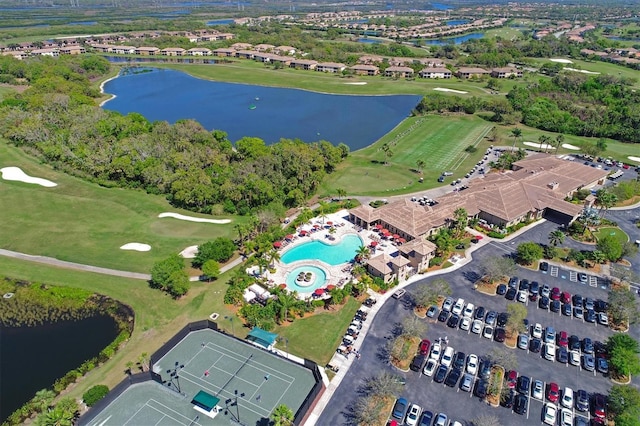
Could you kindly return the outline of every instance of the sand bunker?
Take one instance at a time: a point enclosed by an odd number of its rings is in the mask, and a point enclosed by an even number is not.
[[[142,252],[146,252],[151,250],[151,246],[147,244],[132,242],[134,243],[128,243],[120,247],[120,249],[125,250],[130,250]]]
[[[570,144],[565,143],[561,145],[563,148],[571,150],[580,150],[580,147]]]
[[[18,167],[6,167],[1,169],[0,168],[0,173],[2,173],[2,178],[6,180],[13,181],[20,181],[26,183],[37,184],[46,187],[54,187],[58,185],[53,182],[46,179],[38,178],[29,176]]]
[[[586,74],[598,75],[601,73],[597,72],[589,71],[585,70],[581,70],[573,68],[568,67],[564,67],[564,70],[566,70],[583,73]]]
[[[343,84],[352,85],[365,85],[368,83],[366,82],[347,82]]]
[[[544,144],[533,142],[523,142],[523,144],[529,146],[534,147],[540,149],[552,149],[553,147],[553,146],[548,144]]]
[[[632,156],[628,156],[627,158],[632,161],[639,163],[640,163],[640,157]]]
[[[180,256],[187,259],[191,259],[195,258],[198,250],[198,246],[197,245],[193,245],[186,248],[179,253]]]
[[[204,223],[225,224],[229,223],[232,221],[228,219],[216,220],[218,219],[208,219],[196,217],[188,216],[180,214],[168,212],[165,212],[158,215],[159,218],[169,217],[181,220],[196,222]]]
[[[435,88],[432,90],[446,92],[450,92],[460,94],[466,94],[469,92],[457,90],[445,88],[443,88],[437,87],[439,88]]]
[[[571,60],[559,58],[551,58],[553,59],[548,59],[552,62],[568,64],[574,63]]]

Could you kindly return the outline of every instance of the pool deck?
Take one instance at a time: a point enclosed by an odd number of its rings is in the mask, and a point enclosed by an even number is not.
[[[281,257],[287,251],[301,244],[312,241],[321,241],[327,244],[339,244],[343,237],[347,235],[358,235],[366,246],[376,255],[382,253],[392,254],[398,251],[397,247],[390,242],[380,241],[378,235],[371,231],[362,229],[348,221],[348,210],[341,210],[322,219],[316,218],[297,228],[295,237],[289,242],[285,242],[280,250]],[[353,279],[351,272],[353,264],[347,263],[334,266],[315,259],[306,259],[287,264],[276,261],[274,273],[268,271],[263,274],[271,285],[278,285],[286,282],[286,275],[300,266],[311,265],[323,269],[326,275],[326,285],[335,285],[339,287]],[[298,292],[301,299],[307,299],[313,295],[313,289],[308,292]],[[374,249],[369,246],[376,240],[379,244]],[[333,228],[333,233],[328,232]]]

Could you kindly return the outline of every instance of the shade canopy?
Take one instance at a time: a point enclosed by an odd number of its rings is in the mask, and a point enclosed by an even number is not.
[[[333,225],[333,222],[331,221],[327,221],[326,224],[329,225]]]
[[[379,230],[383,228],[383,225],[381,224],[377,224],[376,223],[375,228]]]
[[[280,289],[284,289],[287,288],[287,284],[285,283],[281,283],[279,286]]]
[[[307,231],[305,230],[301,230],[299,234],[303,236],[307,234]]]
[[[330,284],[327,286],[327,290],[332,290],[336,288],[336,285]]]
[[[376,247],[378,244],[378,242],[376,241],[372,241],[370,244],[371,247]]]
[[[318,295],[323,295],[325,291],[324,289],[320,288],[319,288],[314,291],[314,294],[320,296]]]
[[[263,348],[268,348],[274,344],[278,336],[276,333],[272,333],[262,329],[258,327],[254,327],[248,335],[246,339],[256,344],[265,347]]]
[[[273,247],[278,248],[280,248],[282,245],[283,244],[279,241],[277,241],[273,243]]]
[[[293,239],[293,235],[291,234],[287,234],[285,238],[288,240],[289,240]]]
[[[398,239],[401,237],[397,234],[393,234],[393,239]]]
[[[202,408],[206,411],[212,411],[213,409],[218,403],[220,399],[202,390],[200,390],[194,397],[191,402],[193,404]]]

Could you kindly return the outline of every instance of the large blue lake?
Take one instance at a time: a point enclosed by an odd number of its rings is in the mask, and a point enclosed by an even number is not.
[[[470,40],[476,39],[480,39],[484,37],[484,33],[472,33],[466,34],[461,36],[437,39],[425,40],[421,41],[426,45],[443,45],[454,44],[458,45]]]
[[[217,129],[227,132],[230,140],[235,141],[245,136],[258,137],[269,143],[277,142],[282,138],[298,138],[306,142],[326,140],[336,144],[343,142],[353,151],[368,146],[390,131],[410,114],[421,99],[419,95],[367,96],[323,94],[301,90],[216,82],[198,79],[180,71],[155,69],[151,72],[123,75],[106,83],[104,91],[117,96],[104,104],[104,108],[124,113],[137,112],[152,121],[163,120],[173,123],[181,119],[195,119],[208,129]]]

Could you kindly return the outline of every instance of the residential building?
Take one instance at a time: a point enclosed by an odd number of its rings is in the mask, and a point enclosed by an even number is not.
[[[156,47],[137,47],[134,52],[134,54],[139,55],[152,55],[150,56],[157,55],[160,51],[160,49]]]
[[[34,56],[50,56],[55,57],[59,56],[59,49],[57,48],[44,48],[40,49],[35,49],[31,50],[30,54]]]
[[[60,54],[67,55],[73,55],[82,54],[86,53],[86,49],[82,46],[78,45],[70,45],[63,47],[59,48],[59,50]]]
[[[324,62],[326,63],[318,63],[315,69],[317,71],[332,73],[338,73],[343,71],[346,67],[344,64],[340,63]]]
[[[522,71],[514,67],[504,67],[502,68],[494,68],[491,72],[491,76],[495,78],[520,78],[524,75]]]
[[[184,56],[186,52],[186,50],[182,48],[176,47],[169,47],[160,50],[160,54],[163,56]]]
[[[355,65],[350,68],[355,74],[359,75],[374,76],[379,74],[379,69],[377,66],[373,65],[367,65],[361,64],[359,65]]]
[[[314,70],[319,62],[312,60],[296,59],[292,59],[290,62],[289,67],[298,69],[309,70]]]
[[[188,56],[210,56],[212,55],[212,51],[210,49],[206,48],[192,48],[186,51]]]
[[[404,66],[389,66],[385,71],[384,75],[387,77],[391,77],[410,78],[414,76],[414,71],[412,68]]]
[[[235,57],[236,53],[236,50],[232,48],[217,48],[212,51],[213,55],[219,57]]]
[[[441,67],[429,67],[422,69],[419,73],[420,78],[437,79],[449,79],[452,77],[452,73],[449,69]]]
[[[489,75],[489,71],[482,68],[468,67],[462,67],[457,70],[456,74],[459,78],[463,79],[467,79],[477,77],[481,77]]]

